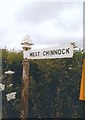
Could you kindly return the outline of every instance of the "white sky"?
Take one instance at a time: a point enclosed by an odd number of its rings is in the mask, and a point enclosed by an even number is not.
[[[9,49],[15,49],[19,50],[21,49],[21,45],[20,44],[24,37],[28,34],[30,37],[35,46],[33,47],[36,48],[50,46],[55,45],[59,45],[67,44],[73,42],[75,42],[76,43],[78,47],[82,47],[83,43],[83,1],[81,0],[71,0],[71,2],[68,0],[49,0],[45,2],[43,1],[45,0],[0,0],[0,42],[2,47],[6,47],[5,46]]]

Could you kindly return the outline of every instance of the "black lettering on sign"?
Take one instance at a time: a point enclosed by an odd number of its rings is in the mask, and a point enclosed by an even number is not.
[[[65,54],[65,49],[62,49],[62,54]]]
[[[38,50],[37,56],[39,56],[40,52]]]
[[[30,53],[30,57],[33,56],[33,53]]]
[[[49,55],[49,51],[43,51],[43,56]]]
[[[70,53],[69,49],[71,48],[66,48],[68,49],[59,49],[46,51],[43,51],[43,56],[54,55],[56,55],[59,54],[57,55],[66,54]]]
[[[67,54],[71,53],[69,52],[70,48],[66,48],[66,54]]]
[[[49,51],[46,51],[46,55],[49,55]]]
[[[38,56],[37,55],[37,52],[34,52],[34,57]]]
[[[61,52],[61,49],[58,49],[58,53],[60,56]]]
[[[50,52],[52,56],[54,53],[54,51],[52,50]]]
[[[47,55],[46,54],[45,50],[44,52],[43,50],[43,56]]]
[[[55,49],[51,50],[53,49],[49,50],[44,50],[41,52],[42,51],[37,51],[37,53],[35,49],[35,51],[30,53],[30,57],[38,57],[42,54],[44,56],[48,56],[52,55],[50,56],[54,55],[53,56],[57,55],[61,55],[70,54],[70,48],[68,47],[69,48],[65,48],[59,49],[61,48],[57,49]]]
[[[35,57],[39,56],[40,52],[38,51],[39,52],[34,52],[30,53],[30,57]]]
[[[57,50],[51,50],[50,53],[51,51],[51,55],[53,55],[57,54]]]

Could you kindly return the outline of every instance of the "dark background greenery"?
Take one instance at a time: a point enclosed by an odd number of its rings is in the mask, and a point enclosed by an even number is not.
[[[82,50],[76,50],[78,51],[74,51],[74,56],[71,58],[56,59],[34,60],[30,60],[30,79],[29,98],[29,107],[28,105],[29,112],[28,114],[29,118],[83,118],[83,112],[84,114],[83,107],[83,101],[80,101],[79,99],[80,85],[81,78],[82,66],[83,61],[82,59],[83,57]],[[7,86],[9,83],[13,83],[13,85],[11,88],[7,88],[2,92],[3,96],[3,100],[2,109],[3,118],[18,118],[20,117],[21,103],[21,96],[22,76],[22,59],[23,59],[21,50],[20,52],[13,51],[9,51],[5,48],[6,49],[2,49],[2,68],[3,78],[2,82]],[[16,98],[17,99],[8,101],[6,99],[6,94],[12,91],[17,91]],[[15,72],[13,75],[4,76],[4,72],[9,70],[9,69]]]

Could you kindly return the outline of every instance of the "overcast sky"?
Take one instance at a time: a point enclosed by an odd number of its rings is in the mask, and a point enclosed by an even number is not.
[[[30,37],[35,46],[33,47],[36,48],[49,46],[56,45],[62,45],[74,42],[79,46],[77,47],[82,47],[83,43],[83,2],[79,0],[71,0],[71,2],[68,0],[70,2],[66,2],[66,0],[63,0],[60,2],[57,0],[54,1],[52,0],[44,2],[44,0],[34,0],[34,3],[33,0],[0,0],[0,40],[2,45],[0,46],[5,47],[5,46],[9,49],[21,49],[21,45],[20,44],[24,37],[28,34]]]

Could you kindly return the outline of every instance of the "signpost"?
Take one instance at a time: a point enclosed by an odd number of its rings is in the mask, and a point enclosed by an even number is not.
[[[22,110],[21,108],[20,118],[23,120],[25,119],[23,118],[28,118],[28,105],[29,101],[28,103],[29,99],[29,59],[28,61],[26,54],[27,56],[28,51],[32,48],[29,46],[33,45],[28,35],[26,36],[25,37],[23,40],[21,44],[23,49],[23,62],[22,60],[23,68],[23,77],[22,75],[23,79],[22,83],[21,98],[21,102]]]
[[[73,46],[74,45],[70,44],[66,46],[57,47],[57,46],[52,47],[48,48],[41,49],[31,50],[31,47],[29,46],[33,45],[31,41],[29,36],[27,34],[23,40],[21,44],[23,49],[23,76],[22,87],[21,98],[21,102],[22,108],[20,116],[21,119],[28,118],[28,109],[29,93],[29,60],[32,59],[47,59],[62,58],[68,58],[73,56]]]
[[[56,46],[48,48],[39,49],[33,50],[29,50],[27,54],[25,51],[25,57],[26,55],[27,59],[49,59],[62,58],[68,58],[73,56],[73,45],[69,44],[66,46],[66,45],[59,47]]]

